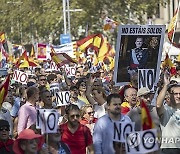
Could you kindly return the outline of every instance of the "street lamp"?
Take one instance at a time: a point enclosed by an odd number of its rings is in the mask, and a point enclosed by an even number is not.
[[[63,0],[63,10],[64,24],[64,34],[66,34],[67,32],[67,26],[66,28],[67,24],[66,21],[67,23],[66,18],[66,12],[67,12],[68,26],[68,33],[70,34],[71,34],[71,30],[69,29],[71,29],[70,22],[70,12],[79,12],[84,10],[80,9],[69,9],[69,0]],[[67,5],[67,10],[66,8]]]

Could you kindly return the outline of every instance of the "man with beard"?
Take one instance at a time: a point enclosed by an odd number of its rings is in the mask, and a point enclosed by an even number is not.
[[[113,142],[113,136],[114,122],[123,122],[130,123],[131,121],[131,120],[128,116],[124,115],[121,114],[121,104],[122,102],[120,98],[119,94],[110,94],[107,98],[107,107],[108,113],[103,116],[96,122],[93,135],[93,140],[95,151],[96,154],[109,154],[122,153],[122,151],[120,151],[122,144],[119,145],[117,142]]]
[[[18,129],[17,127],[18,134],[23,130],[28,128],[32,125],[35,124],[36,120],[37,113],[36,108],[36,102],[40,101],[39,100],[39,89],[36,87],[32,87],[34,86],[27,88],[27,100],[25,104],[21,106],[18,114]]]
[[[95,152],[94,151],[93,148],[91,132],[90,132],[89,128],[81,124],[80,125],[79,119],[80,121],[80,110],[78,106],[73,104],[70,104],[66,109],[67,121],[68,119],[67,123],[61,125],[60,128],[62,130],[62,134],[61,138],[62,142],[66,143],[69,147],[72,154],[86,154],[86,148],[88,149],[90,154]]]

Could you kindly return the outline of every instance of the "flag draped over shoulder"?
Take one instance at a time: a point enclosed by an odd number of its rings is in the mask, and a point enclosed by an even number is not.
[[[5,34],[6,33],[2,32],[0,34],[0,42],[4,44],[5,42]]]
[[[60,67],[66,64],[72,63],[76,63],[76,61],[74,60],[69,56],[65,53],[55,53],[54,49],[53,48],[52,46],[51,48],[51,53],[50,54],[52,59],[56,64],[59,68]]]
[[[166,56],[164,62],[162,62],[162,67],[164,68],[168,68],[171,75],[175,75],[176,73],[176,68],[169,57],[168,53],[166,53]]]
[[[18,68],[22,68],[32,66],[34,67],[39,65],[35,62],[30,60],[29,59],[27,55],[27,53],[25,50],[23,53],[19,58],[16,64],[17,69]]]
[[[1,84],[0,89],[0,106],[1,106],[8,92],[8,90],[10,79],[10,75],[8,75],[5,81]]]
[[[148,108],[147,107],[146,103],[143,101],[141,101],[141,118],[142,130],[145,130],[154,128],[153,122]]]

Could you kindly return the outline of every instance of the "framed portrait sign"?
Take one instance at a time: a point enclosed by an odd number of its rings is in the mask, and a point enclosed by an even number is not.
[[[134,73],[138,73],[138,69],[154,69],[155,75],[155,85],[158,81],[161,61],[162,51],[164,39],[165,29],[165,25],[121,25],[119,27],[117,40],[116,49],[115,61],[114,80],[115,84],[119,86],[129,84],[130,80],[130,75],[131,77]]]

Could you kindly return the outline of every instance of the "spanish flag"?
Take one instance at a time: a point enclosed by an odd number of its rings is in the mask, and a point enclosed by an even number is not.
[[[50,54],[52,59],[56,64],[59,68],[60,67],[66,64],[72,63],[76,63],[77,61],[74,60],[69,56],[65,53],[55,53],[54,49],[53,48],[52,46],[51,48],[51,53]]]
[[[176,44],[173,39],[175,32],[177,24],[178,14],[179,14],[180,0],[177,8],[172,19],[171,20],[171,21],[168,27],[168,38],[171,43],[175,46],[179,48],[180,46],[180,44]]]
[[[8,75],[6,79],[5,81],[4,79],[4,81],[0,87],[0,106],[1,106],[8,92],[8,90],[10,79],[10,75]]]
[[[3,45],[5,42],[5,34],[6,33],[2,32],[0,34],[0,41]]]
[[[146,103],[143,101],[141,101],[141,116],[142,130],[152,129],[154,127],[152,119],[148,108],[147,107]]]
[[[175,75],[176,73],[176,68],[169,57],[168,53],[166,53],[166,56],[164,62],[162,64],[163,69],[164,68],[168,68],[171,75]]]
[[[38,64],[32,60],[33,61],[29,60],[29,59],[27,55],[27,53],[25,50],[23,53],[19,58],[16,64],[17,69],[18,68],[22,68],[32,66],[33,67],[38,66]]]
[[[30,53],[30,57],[35,58],[35,54],[34,45],[32,44],[31,52]]]

